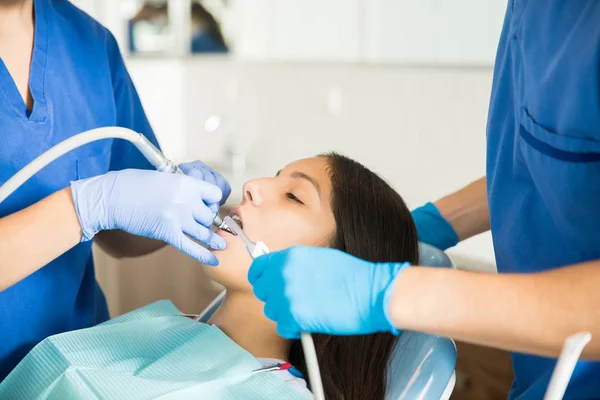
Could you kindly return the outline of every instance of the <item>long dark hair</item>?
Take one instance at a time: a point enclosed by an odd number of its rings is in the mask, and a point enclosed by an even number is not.
[[[409,210],[400,195],[377,175],[359,163],[344,156],[334,153],[320,155],[328,160],[332,186],[332,196],[331,203],[336,225],[336,229],[329,246],[357,257],[374,262],[403,262],[418,263],[418,243],[416,229]],[[326,400],[384,400],[386,388],[386,372],[390,354],[398,339],[388,332],[369,335],[357,336],[342,336],[314,335],[315,345],[319,361]],[[301,345],[299,341],[294,341],[290,351],[290,362],[300,370],[304,375],[308,377]]]

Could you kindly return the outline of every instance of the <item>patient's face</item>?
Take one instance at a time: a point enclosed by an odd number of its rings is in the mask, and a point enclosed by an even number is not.
[[[241,220],[243,230],[251,240],[264,242],[270,250],[274,251],[301,244],[313,246],[326,246],[334,233],[335,222],[330,203],[332,189],[328,169],[328,164],[326,158],[312,158],[294,162],[281,170],[276,177],[256,179],[246,183],[243,188],[243,199],[241,204],[232,210],[232,214],[237,214]],[[219,260],[219,267],[206,267],[210,276],[230,290],[252,290],[246,278],[252,260],[242,240],[223,231],[218,232],[227,241],[227,250],[213,252]]]

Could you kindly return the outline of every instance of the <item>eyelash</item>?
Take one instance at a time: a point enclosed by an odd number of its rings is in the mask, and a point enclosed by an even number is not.
[[[304,205],[305,204],[292,193],[287,193],[286,195],[288,199],[289,199],[298,203],[302,205]]]

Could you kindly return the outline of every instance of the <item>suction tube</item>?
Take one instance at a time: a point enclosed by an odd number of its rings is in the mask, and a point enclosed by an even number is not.
[[[566,339],[552,375],[545,395],[544,400],[561,400],[563,397],[578,360],[585,346],[591,341],[592,337],[591,332],[580,332],[570,336]]]

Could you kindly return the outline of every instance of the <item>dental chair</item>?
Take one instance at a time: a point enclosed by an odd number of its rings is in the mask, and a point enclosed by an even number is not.
[[[388,369],[386,400],[414,399],[433,400],[448,400],[453,390],[456,379],[454,370],[457,356],[455,343],[450,339],[418,332],[403,331],[390,357]],[[454,264],[444,252],[424,243],[419,243],[421,265],[431,267],[454,268]],[[200,316],[200,321],[206,323],[222,302],[225,291],[212,302]]]

